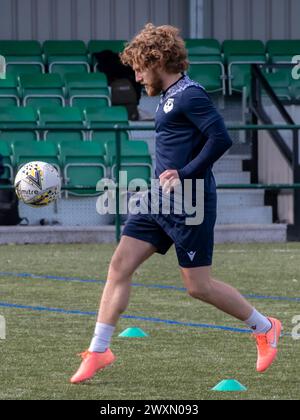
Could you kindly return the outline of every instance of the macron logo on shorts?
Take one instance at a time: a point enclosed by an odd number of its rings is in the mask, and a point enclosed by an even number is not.
[[[195,258],[196,252],[190,251],[192,252],[188,252],[188,255],[191,261],[193,262],[194,258]]]

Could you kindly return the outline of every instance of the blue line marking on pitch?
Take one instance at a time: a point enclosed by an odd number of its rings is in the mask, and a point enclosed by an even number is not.
[[[148,317],[137,316],[127,315],[122,315],[121,319],[135,320],[148,322],[187,327],[207,329],[237,333],[252,334],[252,330],[238,328],[228,327],[216,325],[196,323],[183,322],[179,321]],[[55,308],[39,306],[22,305],[18,304],[13,304],[5,302],[0,302],[0,307],[18,309],[24,309],[41,312],[46,312],[59,313],[69,315],[91,316],[95,316],[98,314],[95,312],[84,311],[76,310],[67,310],[59,308]],[[287,336],[291,337],[292,334],[288,333],[282,333],[282,336]]]
[[[206,324],[182,322],[173,320],[169,320],[157,318],[136,316],[124,315],[120,317],[123,319],[134,320],[172,325],[188,327],[207,329],[211,329],[237,333],[252,333],[252,331],[245,329],[234,328],[222,326]],[[68,310],[57,308],[46,307],[40,306],[31,306],[27,305],[13,304],[5,302],[0,302],[0,307],[18,309],[24,309],[41,312],[48,312],[65,314],[70,315],[96,316],[97,312],[88,312],[76,310]]]
[[[183,326],[190,327],[208,329],[212,329],[232,332],[239,333],[245,333],[249,334],[253,332],[251,331],[246,329],[242,329],[222,326],[206,324],[196,323],[190,323],[171,320],[165,320],[157,318],[141,317],[132,316],[128,315],[125,315],[121,318],[127,319],[131,319],[149,322],[158,323],[165,323],[171,325]]]
[[[41,306],[33,306],[27,305],[13,304],[5,302],[0,302],[0,307],[12,308],[17,309],[26,309],[34,311],[43,312],[49,312],[66,314],[71,315],[81,315],[92,316],[96,315],[96,312],[87,312],[76,310],[66,310],[58,308],[45,307]]]
[[[38,275],[27,273],[22,273],[4,272],[0,272],[0,276],[7,276],[21,278],[42,279],[58,281],[65,282],[73,282],[88,283],[105,284],[105,281],[98,280],[92,279],[82,279],[74,277],[74,278],[70,277],[70,278],[61,277],[57,276],[45,275]]]
[[[253,299],[270,300],[285,301],[297,302],[300,302],[300,298],[294,298],[275,296],[265,296],[259,295],[249,294],[247,295],[242,295],[246,298]]]
[[[93,279],[83,279],[75,277],[65,277],[46,275],[38,275],[26,273],[0,272],[0,276],[7,276],[20,278],[41,279],[57,281],[64,282],[73,282],[99,284],[105,285],[106,281]],[[300,298],[273,296],[265,296],[252,294],[248,294],[243,296],[249,299],[272,300],[283,301],[296,302],[300,302]],[[186,292],[186,288],[173,286],[169,285],[159,285],[151,284],[153,285],[148,285],[141,283],[132,283],[132,287],[142,287],[151,289],[174,290],[172,291]]]

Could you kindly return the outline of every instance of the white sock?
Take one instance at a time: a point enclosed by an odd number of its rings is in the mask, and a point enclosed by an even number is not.
[[[111,339],[115,329],[115,327],[110,325],[99,323],[97,321],[96,325],[93,339],[92,340],[89,349],[90,352],[97,352],[102,353],[106,351],[109,347]]]
[[[250,327],[254,332],[256,334],[264,334],[268,332],[271,329],[272,325],[270,321],[264,316],[254,309],[252,314],[250,318],[246,321],[245,320],[246,325]]]

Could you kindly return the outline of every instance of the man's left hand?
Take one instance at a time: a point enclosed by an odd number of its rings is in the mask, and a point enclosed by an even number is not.
[[[163,189],[164,193],[168,194],[172,191],[174,191],[174,188],[181,183],[178,172],[177,170],[167,170],[161,174],[159,178],[160,180],[160,185]]]

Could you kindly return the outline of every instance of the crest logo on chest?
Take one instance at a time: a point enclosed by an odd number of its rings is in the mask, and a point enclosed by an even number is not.
[[[164,111],[166,114],[172,111],[174,107],[174,103],[175,99],[174,98],[170,98],[170,100],[169,98],[164,106]]]

